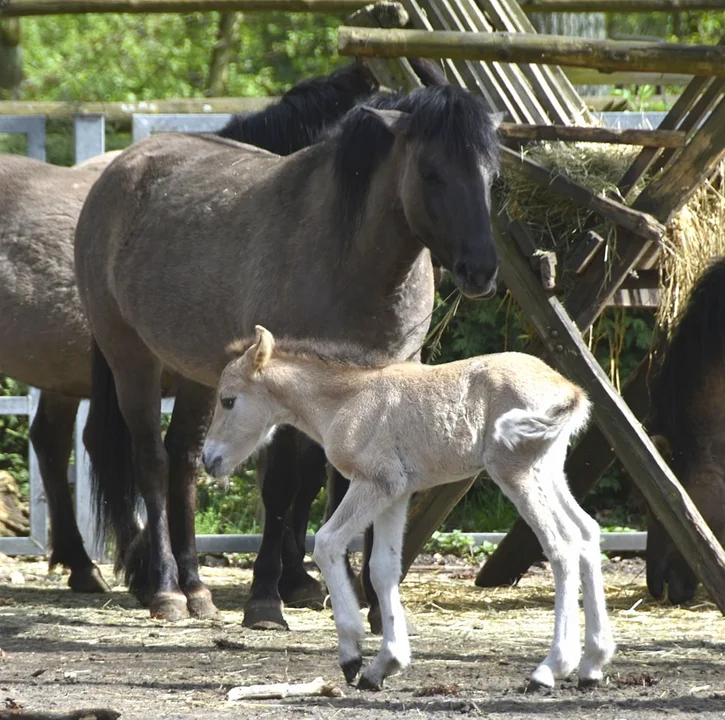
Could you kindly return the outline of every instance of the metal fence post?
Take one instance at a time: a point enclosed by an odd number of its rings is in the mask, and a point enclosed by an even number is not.
[[[74,117],[74,129],[75,163],[79,163],[96,156],[104,153],[105,149],[105,118],[103,114],[76,114]]]

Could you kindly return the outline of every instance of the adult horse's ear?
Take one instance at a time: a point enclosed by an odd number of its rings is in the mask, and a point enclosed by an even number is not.
[[[253,359],[253,372],[259,372],[265,366],[271,357],[275,343],[273,336],[268,330],[258,324],[255,328],[256,336],[256,347]]]
[[[401,111],[388,109],[380,109],[365,105],[360,105],[361,109],[377,119],[391,132],[397,135],[404,135],[408,132],[410,121],[410,114]]]

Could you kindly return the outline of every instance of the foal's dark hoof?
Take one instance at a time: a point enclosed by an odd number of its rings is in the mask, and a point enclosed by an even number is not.
[[[359,655],[354,658],[341,664],[341,668],[348,684],[352,684],[359,672],[363,661],[362,655]]]
[[[600,682],[598,679],[590,678],[579,678],[578,683],[578,689],[583,690],[588,690],[596,688],[599,686]]]
[[[368,615],[368,620],[372,635],[383,635],[382,620],[380,611],[380,607],[376,605],[370,608]],[[407,633],[409,637],[411,636],[418,635],[417,629],[410,621],[406,615],[406,621]]]
[[[80,593],[105,593],[110,592],[110,588],[103,578],[99,570],[94,564],[83,568],[72,570],[68,580],[68,586],[73,592]]]
[[[218,616],[219,612],[215,606],[212,599],[211,593],[205,585],[201,585],[200,587],[192,591],[186,593],[188,610],[191,617],[199,619],[208,619]]]
[[[309,575],[307,575],[294,585],[286,585],[280,581],[279,591],[283,601],[286,606],[296,608],[308,608],[316,610],[322,610],[324,606],[325,594],[320,583]]]
[[[157,593],[152,599],[149,605],[150,613],[151,617],[155,619],[161,619],[173,622],[189,617],[186,596],[181,593],[164,592],[162,593]]]
[[[287,631],[289,627],[282,613],[282,605],[281,601],[271,600],[251,600],[246,603],[243,622],[243,626],[253,630],[278,631],[282,630]]]
[[[363,674],[357,684],[357,689],[361,690],[365,690],[378,691],[382,690],[382,683],[378,683],[370,679],[364,674]]]

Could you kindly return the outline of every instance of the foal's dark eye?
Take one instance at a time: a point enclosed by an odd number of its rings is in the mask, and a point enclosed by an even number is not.
[[[226,410],[231,410],[234,406],[236,398],[233,397],[229,398],[221,398],[220,401],[222,407]]]

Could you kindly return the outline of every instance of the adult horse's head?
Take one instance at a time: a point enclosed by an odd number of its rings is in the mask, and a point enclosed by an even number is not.
[[[499,148],[496,130],[500,116],[489,113],[483,100],[456,86],[419,88],[406,95],[390,97],[376,96],[370,104],[353,109],[342,122],[336,165],[336,174],[341,194],[343,218],[348,227],[361,221],[369,183],[376,168],[386,159],[392,164],[397,186],[391,189],[395,197],[386,199],[395,203],[412,235],[425,245],[451,274],[460,290],[468,296],[490,295],[494,292],[498,265],[490,219],[490,188],[499,168]]]
[[[721,544],[725,543],[725,405],[721,402],[725,391],[725,259],[720,259],[701,277],[692,293],[670,342],[664,350],[660,368],[650,383],[651,411],[648,427],[659,450]],[[699,580],[651,509],[648,514],[647,563],[647,581],[650,592],[656,598],[665,598],[676,605],[693,599]]]

